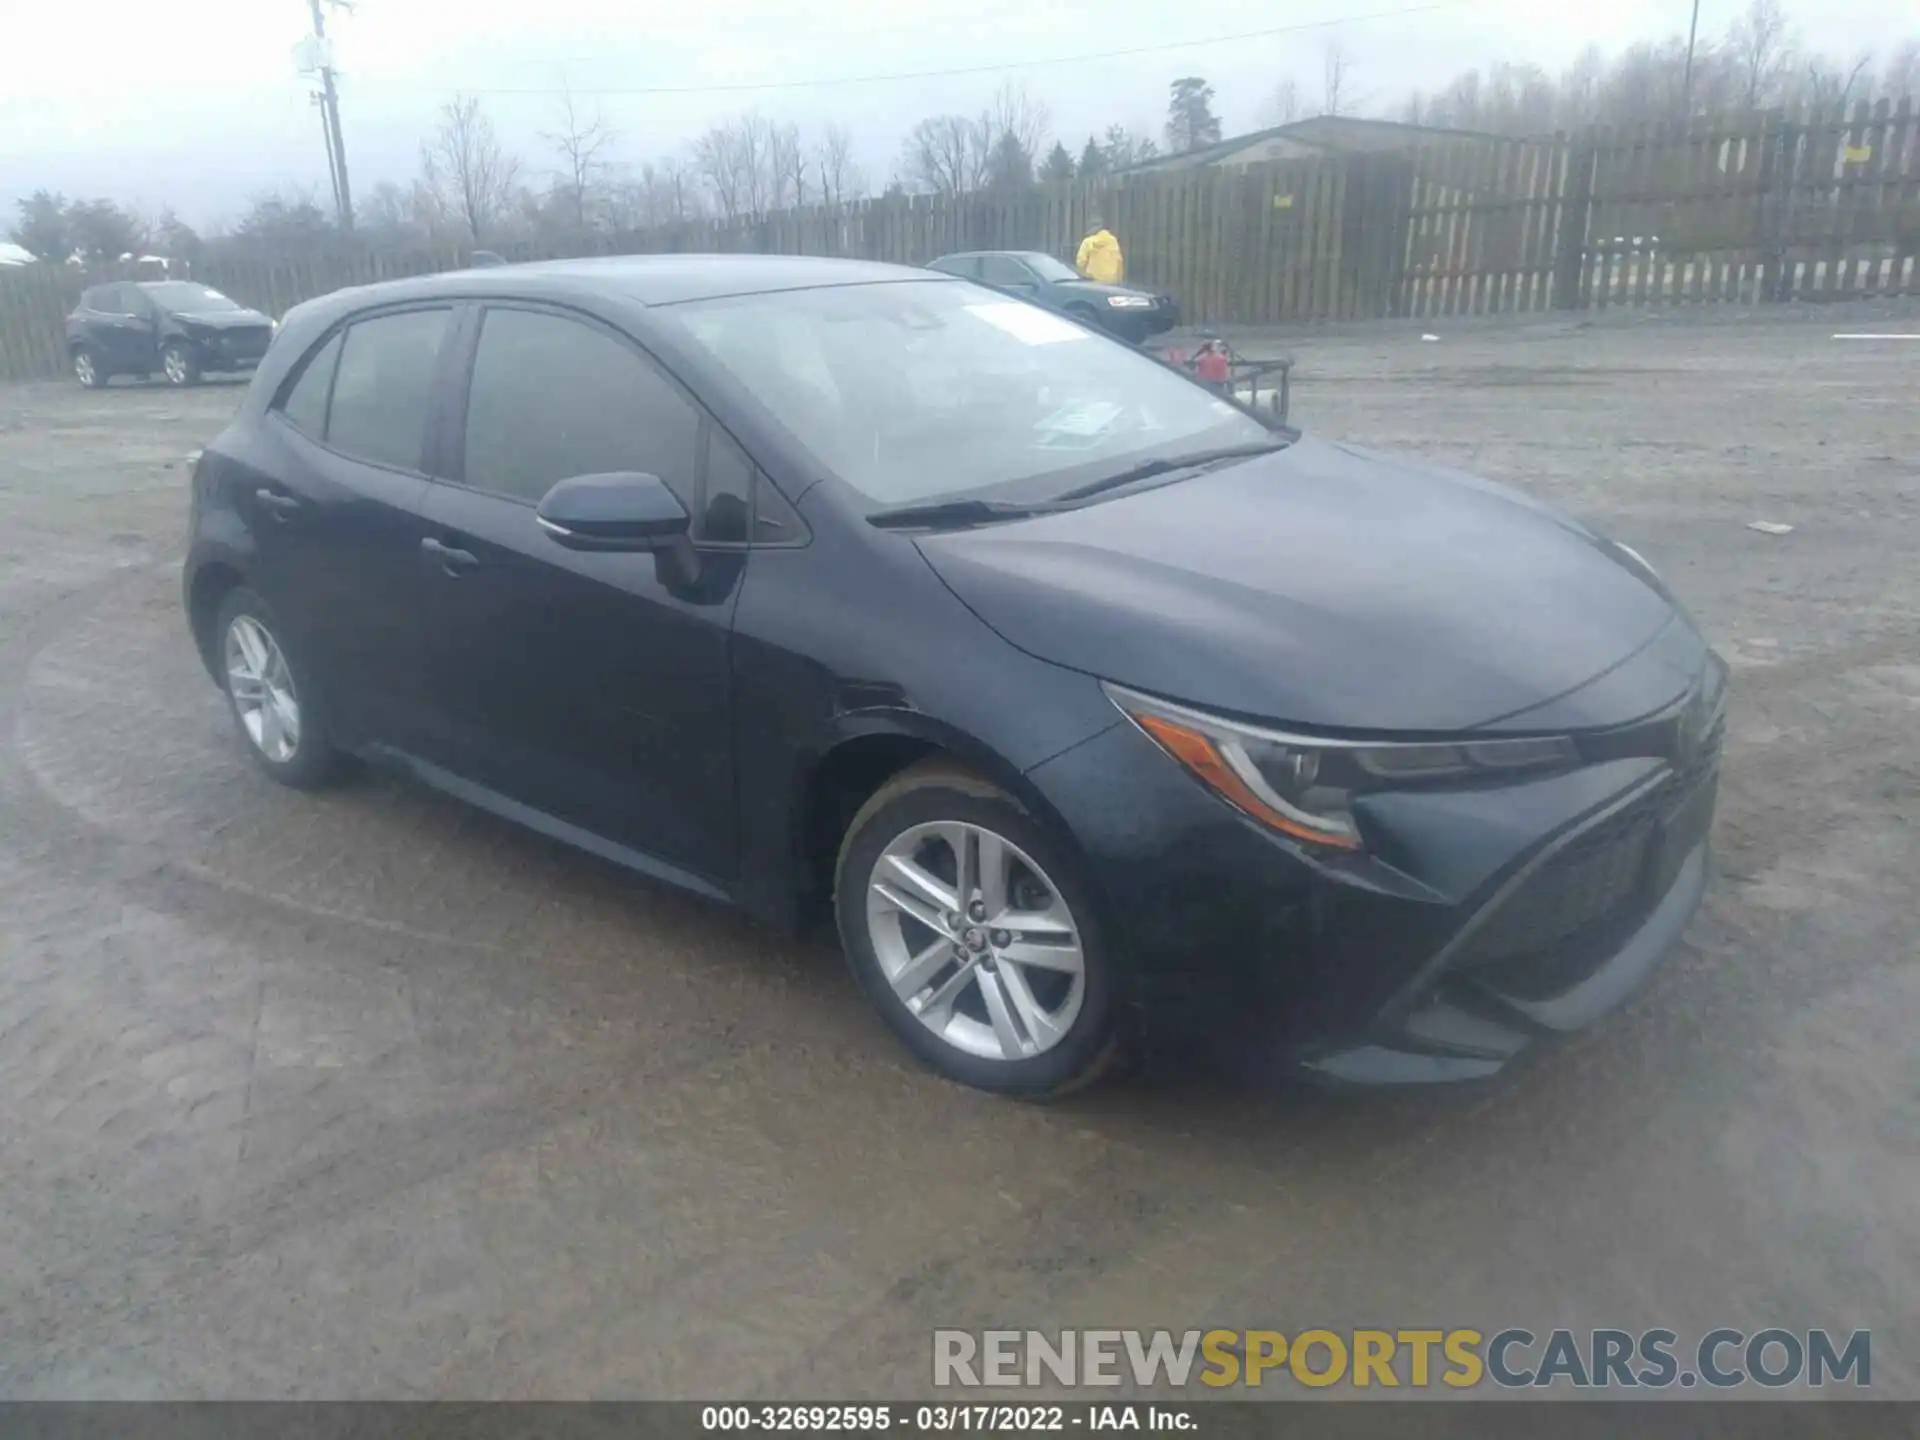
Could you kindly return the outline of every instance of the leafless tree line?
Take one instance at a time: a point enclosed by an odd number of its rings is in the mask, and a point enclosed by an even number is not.
[[[895,179],[902,189],[946,195],[1032,184],[1043,147],[1052,134],[1050,110],[1022,85],[1007,83],[999,87],[989,105],[974,115],[952,113],[926,117],[912,128],[903,146]]]
[[[1752,0],[1719,37],[1698,37],[1689,78],[1685,35],[1634,45],[1610,59],[1591,46],[1557,78],[1534,66],[1505,64],[1463,73],[1435,92],[1408,96],[1393,117],[1413,122],[1509,134],[1543,133],[1595,124],[1634,125],[1759,108],[1829,106],[1915,93],[1920,87],[1920,36],[1909,39],[1880,56],[1864,50],[1840,58],[1807,48],[1793,32],[1778,0]]]

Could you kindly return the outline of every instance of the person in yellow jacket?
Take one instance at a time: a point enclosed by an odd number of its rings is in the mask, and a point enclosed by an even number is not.
[[[1075,265],[1081,274],[1094,281],[1109,284],[1120,284],[1124,277],[1124,262],[1120,244],[1099,215],[1090,216],[1088,232],[1077,250]]]

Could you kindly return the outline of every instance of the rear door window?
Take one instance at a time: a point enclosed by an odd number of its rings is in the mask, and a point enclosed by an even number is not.
[[[419,471],[422,467],[427,421],[439,354],[448,326],[449,310],[431,309],[377,316],[357,322],[346,331],[338,357],[325,431],[325,443],[350,457],[390,467]]]

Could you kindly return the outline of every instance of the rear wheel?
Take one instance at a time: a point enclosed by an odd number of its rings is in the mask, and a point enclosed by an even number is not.
[[[961,1083],[999,1093],[1037,1097],[1062,1094],[1094,1081],[1111,1066],[1122,1050],[1116,975],[1095,921],[1091,899],[1070,861],[1011,796],[975,775],[941,761],[911,767],[885,786],[857,814],[842,845],[836,876],[836,910],[843,943],[860,985],[901,1040],[932,1068]]]
[[[348,758],[332,745],[323,722],[313,676],[287,646],[282,626],[261,597],[244,587],[233,590],[221,605],[216,623],[222,681],[234,719],[254,758],[274,780],[297,789],[319,788],[338,779],[348,769]]]
[[[72,359],[73,372],[78,383],[85,388],[100,388],[105,385],[110,377],[110,373],[91,350],[81,348],[74,351]]]

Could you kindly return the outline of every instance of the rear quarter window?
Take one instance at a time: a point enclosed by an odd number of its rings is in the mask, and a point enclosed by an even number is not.
[[[336,334],[306,360],[280,408],[284,418],[314,440],[323,440],[325,436],[328,403],[336,365],[342,347],[343,335]]]

